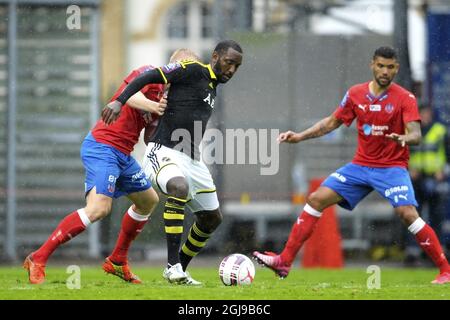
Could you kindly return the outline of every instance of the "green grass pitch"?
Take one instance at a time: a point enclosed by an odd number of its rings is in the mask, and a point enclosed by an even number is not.
[[[28,285],[26,271],[18,267],[0,267],[0,300],[49,299],[74,300],[78,299],[97,300],[103,299],[136,300],[268,300],[355,299],[431,299],[446,300],[450,299],[450,285],[433,285],[429,283],[436,276],[436,269],[397,269],[381,268],[381,289],[367,289],[367,281],[370,276],[364,268],[347,268],[339,270],[311,269],[307,270],[299,269],[292,270],[288,278],[279,281],[269,269],[257,267],[255,279],[252,285],[243,287],[227,287],[221,284],[217,268],[192,268],[190,271],[193,277],[204,283],[202,287],[188,287],[180,285],[170,285],[162,277],[162,268],[152,267],[137,267],[132,270],[142,278],[144,284],[138,285],[126,283],[118,278],[104,273],[99,266],[81,266],[80,289],[67,289],[66,280],[71,276],[64,267],[48,267],[46,284],[40,285]]]

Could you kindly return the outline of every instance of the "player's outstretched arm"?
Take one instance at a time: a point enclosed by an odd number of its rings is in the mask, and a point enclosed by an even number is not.
[[[392,133],[385,136],[385,137],[394,141],[401,145],[403,147],[406,145],[417,145],[421,143],[422,138],[420,124],[418,121],[411,121],[413,122],[408,122],[406,125],[406,134],[402,135],[396,133]]]
[[[280,144],[284,142],[289,143],[297,143],[306,140],[314,138],[320,137],[334,130],[342,125],[342,121],[338,119],[334,115],[330,115],[330,116],[321,120],[309,128],[299,133],[296,133],[292,131],[282,132],[277,139]]]

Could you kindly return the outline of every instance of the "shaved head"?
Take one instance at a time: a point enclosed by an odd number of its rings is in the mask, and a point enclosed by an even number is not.
[[[191,50],[186,48],[183,48],[175,50],[170,58],[170,63],[172,63],[178,61],[187,60],[200,61],[200,59],[198,55]]]

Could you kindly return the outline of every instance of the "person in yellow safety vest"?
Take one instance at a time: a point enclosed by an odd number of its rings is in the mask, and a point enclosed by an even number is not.
[[[429,106],[424,106],[420,109],[422,138],[422,143],[411,148],[409,167],[410,174],[413,184],[417,201],[419,205],[418,210],[421,216],[426,217],[430,225],[435,231],[441,242],[445,247],[445,242],[443,238],[442,226],[445,221],[447,213],[446,208],[449,194],[449,184],[447,180],[447,163],[450,158],[448,155],[449,150],[448,145],[448,131],[446,125],[434,120],[433,109]],[[410,265],[417,263],[421,250],[412,238],[406,241],[406,254],[405,263]]]

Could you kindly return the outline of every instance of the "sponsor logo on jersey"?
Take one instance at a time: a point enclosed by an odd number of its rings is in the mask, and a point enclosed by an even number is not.
[[[142,168],[141,170],[134,174],[131,179],[133,182],[140,179],[145,176],[144,170]]]
[[[400,186],[391,187],[391,188],[385,190],[385,196],[388,197],[392,195],[392,194],[399,193],[404,193],[409,191],[409,187],[406,185],[402,185]],[[405,198],[405,195],[401,195],[402,197],[400,198]]]
[[[395,203],[397,203],[401,200],[399,199],[404,199],[404,201],[408,201],[407,196],[407,194],[403,195],[401,194],[399,195],[395,195],[394,198]]]
[[[367,135],[379,136],[384,135],[384,132],[388,130],[389,130],[389,126],[383,125],[382,126],[376,125],[364,124],[362,127],[362,128],[364,135],[369,136]]]
[[[161,68],[162,69],[164,73],[169,73],[181,67],[181,64],[178,62],[174,63],[171,63],[166,65]]]
[[[362,110],[363,110],[364,113],[366,110],[367,105],[365,104],[358,104],[358,108]]]
[[[373,112],[377,112],[381,111],[381,105],[377,104],[372,105],[372,104],[369,106],[369,110]]]
[[[205,102],[213,109],[214,109],[215,100],[211,95],[211,93],[209,93],[207,97],[204,99],[202,100]]]
[[[385,107],[385,111],[388,113],[392,113],[394,109],[394,106],[393,105],[389,103],[389,105],[388,103]]]
[[[367,124],[364,124],[362,127],[363,131],[366,136],[370,135],[372,131],[372,129],[371,125]]]
[[[330,175],[333,177],[334,177],[343,183],[347,182],[346,181],[346,177],[336,172],[335,172]]]

